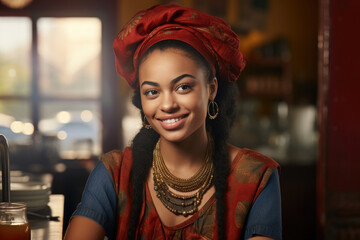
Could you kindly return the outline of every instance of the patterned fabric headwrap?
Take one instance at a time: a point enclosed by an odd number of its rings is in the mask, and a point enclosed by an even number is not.
[[[115,39],[113,45],[116,58],[116,67],[118,72],[128,83],[132,88],[136,89],[139,85],[136,81],[138,62],[147,49],[156,43],[165,40],[178,40],[187,43],[199,52],[208,62],[212,68],[215,75],[218,74],[223,81],[235,81],[246,64],[239,49],[239,37],[231,29],[228,23],[221,19],[193,9],[181,7],[176,5],[158,5],[146,10],[138,12],[122,29]]]

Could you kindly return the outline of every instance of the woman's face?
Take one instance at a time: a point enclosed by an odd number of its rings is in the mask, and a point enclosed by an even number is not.
[[[184,51],[170,48],[165,50],[155,50],[150,53],[139,66],[139,82],[142,107],[145,115],[152,128],[164,139],[173,142],[179,142],[186,139],[197,131],[201,131],[206,132],[205,123],[208,101],[215,99],[217,88],[217,81],[215,77],[209,84],[207,77],[208,75],[204,68],[194,60],[188,57]]]

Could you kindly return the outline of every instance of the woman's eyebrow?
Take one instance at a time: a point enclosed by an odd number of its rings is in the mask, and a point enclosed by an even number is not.
[[[181,80],[186,77],[190,77],[191,78],[196,79],[193,75],[187,74],[183,74],[179,76],[172,80],[171,83],[173,85],[180,81]]]
[[[179,76],[172,80],[171,81],[171,85],[173,85],[180,81],[181,80],[186,77],[190,77],[191,78],[196,79],[195,76],[194,76],[190,74],[183,74]],[[140,88],[141,87],[146,84],[148,85],[155,86],[159,86],[159,84],[155,82],[149,81],[145,81],[141,84]]]
[[[146,84],[148,85],[155,86],[159,86],[159,84],[155,82],[149,81],[145,81],[141,84],[140,88],[141,87]]]

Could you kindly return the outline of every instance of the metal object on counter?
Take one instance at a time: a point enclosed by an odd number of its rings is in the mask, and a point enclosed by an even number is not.
[[[28,211],[27,210],[27,214],[31,216],[33,216],[44,219],[51,221],[59,221],[59,216],[53,216],[46,214],[42,214],[34,212]]]
[[[1,157],[2,177],[2,201],[5,202],[10,202],[10,174],[9,157],[8,144],[6,139],[5,136],[0,134],[0,143]]]

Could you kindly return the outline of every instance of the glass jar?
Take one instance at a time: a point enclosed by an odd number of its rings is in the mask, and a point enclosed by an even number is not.
[[[31,233],[29,223],[26,214],[26,207],[25,203],[4,202],[0,202],[0,239],[13,240],[30,240]]]

